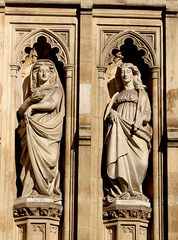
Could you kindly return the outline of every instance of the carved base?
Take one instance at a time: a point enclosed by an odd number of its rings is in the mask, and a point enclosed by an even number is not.
[[[62,204],[61,202],[55,203],[51,199],[47,198],[28,198],[26,199],[17,199],[14,205],[13,213],[14,215],[14,219],[17,227],[16,232],[16,239],[19,240],[44,240],[42,239],[58,240],[59,232],[60,221],[62,213]]]
[[[105,239],[108,240],[112,239],[113,240],[147,240],[147,236],[148,220],[149,219],[151,215],[151,211],[150,204],[147,202],[136,200],[117,200],[109,206],[103,208],[103,218],[106,229],[105,234]]]

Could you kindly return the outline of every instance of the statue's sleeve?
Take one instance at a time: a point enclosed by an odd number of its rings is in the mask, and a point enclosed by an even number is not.
[[[117,91],[112,97],[109,103],[106,108],[104,116],[104,119],[105,121],[111,111],[112,108],[114,103],[115,103],[115,101],[119,93]]]
[[[145,122],[149,122],[151,118],[151,108],[149,98],[147,92],[145,90],[141,90],[139,94],[140,94],[139,101],[139,108],[141,115],[143,115],[145,119],[144,120]]]

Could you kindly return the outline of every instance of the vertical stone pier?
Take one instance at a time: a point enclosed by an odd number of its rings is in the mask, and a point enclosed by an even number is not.
[[[18,198],[15,202],[13,210],[14,218],[16,225],[16,239],[19,240],[59,240],[59,231],[60,221],[63,209],[61,201],[57,202],[54,202],[53,199],[47,198],[30,198],[22,199]]]
[[[148,227],[149,219],[151,215],[151,210],[150,203],[139,200],[117,200],[110,205],[103,208],[103,217],[105,228],[105,240],[147,240],[147,231]]]

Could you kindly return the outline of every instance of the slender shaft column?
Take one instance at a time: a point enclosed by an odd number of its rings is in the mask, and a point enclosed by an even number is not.
[[[98,111],[95,111],[95,132],[93,142],[94,148],[96,153],[95,154],[96,158],[95,165],[96,170],[95,183],[97,180],[98,184],[97,185],[94,183],[96,195],[96,201],[98,202],[98,206],[97,211],[99,216],[97,221],[98,231],[98,238],[104,239],[104,232],[105,226],[104,228],[102,219],[103,211],[103,180],[101,176],[102,157],[103,149],[103,141],[104,143],[103,135],[104,137],[103,130],[103,123],[104,113],[106,106],[109,101],[109,95],[107,86],[106,73],[106,67],[100,65],[97,67],[98,73],[98,79],[97,84],[95,84],[96,91],[96,95],[97,99],[95,103],[95,107]]]
[[[4,187],[2,204],[3,204],[2,224],[4,232],[3,239],[12,239],[14,234],[15,229],[13,220],[12,215],[12,210],[16,192],[15,187],[15,181],[16,177],[15,172],[15,135],[15,121],[16,117],[15,100],[16,100],[15,95],[16,88],[17,74],[19,70],[19,66],[14,64],[10,66],[8,73],[3,75],[5,76],[3,83],[3,90],[2,113],[2,141],[1,164],[1,170],[3,173],[1,181]],[[11,231],[8,229],[11,228]]]
[[[74,65],[68,65],[63,68],[66,72],[66,93],[65,91],[66,99],[66,103],[65,105],[66,115],[65,130],[66,128],[65,137],[65,166],[64,189],[64,207],[65,211],[64,212],[63,239],[66,240],[73,239],[74,224],[74,214],[75,184],[75,152],[73,148],[72,147],[74,137],[76,117],[76,108],[75,110],[76,95],[73,90],[74,88],[75,81],[74,72]]]
[[[20,66],[15,64],[11,64],[13,65],[10,65],[10,75],[11,79],[12,95],[12,105],[14,108],[14,114],[16,110],[16,87],[18,79],[18,73],[20,69]]]
[[[107,68],[102,66],[98,66],[98,98],[99,98],[97,102],[98,106],[99,106],[98,110],[98,114],[99,122],[98,131],[100,130],[98,138],[100,142],[99,141],[98,146],[102,147],[103,145],[103,127],[101,123],[103,123],[103,117],[105,108],[107,103],[106,102],[106,95],[110,95],[108,94],[107,85],[107,84],[105,80],[105,76],[106,70]],[[101,159],[101,156],[100,157]]]
[[[159,89],[160,85],[159,78],[159,72],[160,70],[158,66],[153,66],[151,70],[152,70],[152,109],[153,129],[153,147],[152,145],[153,153],[153,214],[154,234],[154,240],[158,240],[160,238],[159,235],[160,231],[161,233],[161,228],[160,230],[161,225],[159,219],[163,219],[162,210],[162,205],[161,207],[162,201],[162,193],[161,188],[162,190],[161,183],[162,185],[161,172],[161,167],[162,169],[161,160],[159,154],[160,137],[159,134],[160,130],[159,109]]]
[[[109,95],[107,87],[107,83],[105,79],[106,67],[102,66],[99,66],[97,67],[98,71],[98,77],[97,94],[98,98],[96,102],[96,107],[97,111],[96,116],[96,121],[97,125],[96,130],[98,133],[97,137],[95,140],[95,142],[97,142],[97,149],[98,155],[97,153],[98,165],[98,173],[97,171],[98,176],[100,176],[101,168],[102,155],[103,145],[103,123],[104,113],[106,106],[109,101]],[[101,187],[102,189],[102,186]]]
[[[106,71],[107,68],[102,66],[98,66],[98,94],[99,100],[98,98],[99,104],[99,108],[98,117],[102,119],[100,120],[103,120],[103,116],[106,105],[107,104],[106,99],[108,100],[110,99],[107,99],[107,96],[109,96],[107,87],[107,83],[105,79],[105,75]],[[99,136],[100,141],[102,141],[100,146],[103,146],[103,136]]]
[[[10,140],[13,141],[11,145],[11,149],[10,151],[11,155],[10,160],[12,162],[9,162],[10,169],[13,169],[14,173],[13,175],[14,177],[14,182],[15,180],[15,168],[16,170],[15,161],[15,137],[13,138],[11,137],[15,134],[15,130],[17,126],[17,122],[16,111],[17,113],[16,104],[16,88],[18,79],[18,75],[20,68],[20,66],[16,64],[12,64],[11,66],[10,64],[10,68],[11,86],[11,100],[10,98],[11,104],[11,119],[10,123],[11,127],[11,135],[10,137],[14,140]],[[14,192],[15,194],[15,191]]]

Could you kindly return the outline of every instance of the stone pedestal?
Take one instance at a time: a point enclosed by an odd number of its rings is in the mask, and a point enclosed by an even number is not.
[[[108,206],[103,208],[103,218],[106,229],[105,236],[105,240],[147,240],[147,236],[148,220],[150,217],[151,212],[150,203],[138,200],[116,200],[115,202]]]
[[[17,227],[16,230],[16,240],[59,240],[59,232],[60,220],[62,213],[62,205],[61,201],[54,203],[53,199],[45,198],[29,198],[25,199],[17,199],[14,205],[13,213],[15,222]]]

